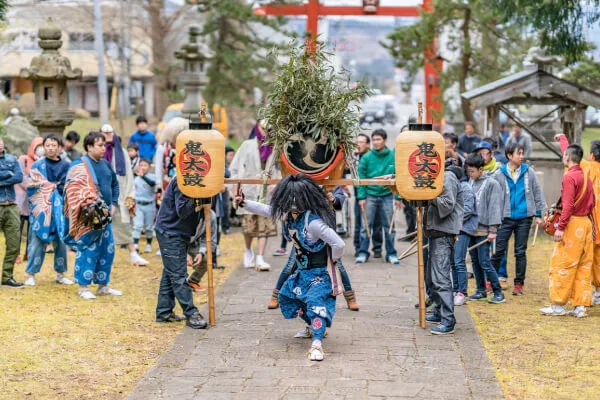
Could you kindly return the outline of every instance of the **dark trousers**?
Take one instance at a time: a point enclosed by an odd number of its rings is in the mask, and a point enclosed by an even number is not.
[[[190,240],[180,235],[168,235],[157,230],[156,235],[159,245],[163,262],[163,274],[160,282],[156,312],[156,318],[161,317],[166,318],[172,313],[175,306],[175,297],[180,304],[185,316],[189,317],[198,311],[193,302],[192,290],[187,282],[187,253]]]
[[[504,254],[507,254],[509,239],[514,234],[514,254],[515,258],[516,272],[514,280],[514,284],[524,284],[526,272],[527,262],[526,254],[529,234],[532,222],[532,217],[516,220],[508,218],[504,219],[500,228],[497,233],[496,246],[496,252],[492,257],[491,262],[496,271],[498,271]]]
[[[14,263],[20,251],[21,238],[19,234],[20,216],[20,212],[19,207],[15,204],[5,205],[0,206],[0,231],[4,232],[5,242],[5,253],[2,268],[2,284],[6,283],[9,279],[13,278]]]
[[[435,303],[434,314],[440,316],[442,324],[449,327],[454,327],[456,321],[454,315],[454,300],[452,284],[452,264],[454,245],[455,241],[454,236],[445,236],[437,238],[429,238],[429,249],[428,260],[425,270],[425,275],[426,283],[431,292],[430,295],[432,302]]]
[[[402,201],[404,205],[403,211],[404,213],[407,226],[406,234],[414,233],[412,232],[416,231],[416,209],[410,205],[409,201],[402,199]]]

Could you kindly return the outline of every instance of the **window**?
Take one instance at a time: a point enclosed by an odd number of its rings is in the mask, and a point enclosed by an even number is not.
[[[44,100],[47,101],[54,101],[53,94],[53,88],[51,87],[44,87]]]

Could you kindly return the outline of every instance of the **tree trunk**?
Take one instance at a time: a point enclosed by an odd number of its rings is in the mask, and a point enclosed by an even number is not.
[[[464,12],[463,23],[462,27],[463,41],[461,52],[461,67],[459,79],[459,90],[462,95],[466,90],[466,82],[470,69],[470,64],[472,52],[470,33],[471,9],[467,6]],[[474,117],[469,102],[461,96],[461,107],[465,121],[474,121]]]
[[[152,45],[153,68],[155,87],[155,114],[160,118],[169,104],[168,94],[167,94],[169,78],[168,75],[168,53],[165,45],[165,41],[168,34],[168,30],[165,26],[162,19],[162,11],[164,7],[164,0],[150,0],[148,10],[150,21]]]

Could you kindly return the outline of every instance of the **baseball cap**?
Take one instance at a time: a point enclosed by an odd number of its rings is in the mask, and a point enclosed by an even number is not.
[[[114,133],[114,130],[111,125],[108,124],[104,124],[101,128],[101,130],[99,131],[106,133]]]
[[[491,144],[486,141],[481,141],[473,151],[475,152],[482,149],[486,149],[490,151],[492,151],[493,150]]]

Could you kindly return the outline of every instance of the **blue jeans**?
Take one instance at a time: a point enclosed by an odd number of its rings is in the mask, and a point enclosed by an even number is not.
[[[146,238],[151,239],[153,238],[154,220],[155,219],[156,207],[155,202],[147,205],[136,205],[136,214],[133,220],[133,233],[132,235],[133,239],[140,239],[142,230],[146,231],[145,232]]]
[[[454,245],[454,252],[452,273],[453,281],[453,291],[463,293],[466,297],[468,283],[466,261],[467,250],[470,244],[472,237],[462,232],[458,237],[458,241]]]
[[[429,238],[429,249],[428,262],[425,268],[425,277],[426,283],[431,292],[430,297],[432,301],[435,305],[434,314],[441,317],[441,323],[448,327],[454,327],[456,321],[454,315],[454,304],[452,286],[452,278],[451,263],[454,247],[454,236],[445,236],[437,238]]]
[[[46,251],[45,251],[47,243],[45,243],[29,228],[28,236],[27,257],[28,259],[25,271],[27,274],[34,275],[40,272],[40,270],[45,258]],[[58,273],[63,273],[67,271],[67,249],[64,243],[58,237],[52,242],[54,250],[54,270]]]
[[[175,306],[175,297],[180,304],[184,314],[188,318],[198,311],[193,302],[192,290],[187,281],[187,256],[190,240],[180,235],[168,235],[157,230],[156,235],[158,241],[164,268],[160,283],[156,311],[156,318],[166,318],[172,313]]]
[[[290,275],[293,273],[295,265],[295,247],[292,246],[292,251],[285,266],[279,276],[275,289],[280,290],[283,285]],[[349,276],[345,268],[341,262],[338,262],[337,265],[341,278],[344,289],[344,291],[351,291],[352,289]]]
[[[500,265],[497,271],[499,278],[502,278],[507,279],[508,275],[507,266],[507,256],[505,252],[501,260]]]
[[[395,232],[389,233],[389,229],[391,218],[393,214],[394,201],[393,194],[381,197],[367,196],[366,201],[366,209],[369,227],[374,236],[373,245],[373,251],[377,252],[375,240],[375,235],[377,227],[376,222],[379,222],[385,236],[386,258],[392,256],[396,256],[396,251],[394,247],[395,237]],[[361,238],[359,254],[370,255],[369,250],[370,240],[367,234],[365,227],[361,227]]]
[[[496,253],[491,260],[492,264],[496,270],[499,270],[503,255],[507,254],[509,238],[514,234],[514,244],[515,268],[516,272],[514,280],[514,284],[524,284],[527,264],[526,254],[529,234],[532,222],[532,217],[516,220],[508,218],[504,218],[501,226],[497,233],[496,246]]]
[[[360,249],[361,237],[361,233],[363,224],[363,220],[362,211],[358,203],[358,200],[355,200],[354,205],[354,232],[353,241],[356,254],[359,254]],[[380,221],[377,217],[374,223],[373,229],[371,232],[374,252],[381,252],[383,237]]]
[[[490,260],[490,244],[487,240],[487,236],[476,236],[471,238],[469,246],[472,246],[485,240],[486,244],[481,245],[475,249],[470,251],[471,260],[472,260],[473,273],[475,277],[477,289],[477,292],[486,294],[486,278],[490,282],[494,294],[501,294],[502,290],[498,278],[497,272],[493,267]]]

